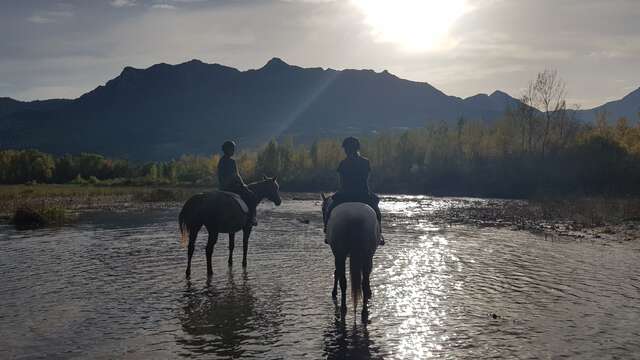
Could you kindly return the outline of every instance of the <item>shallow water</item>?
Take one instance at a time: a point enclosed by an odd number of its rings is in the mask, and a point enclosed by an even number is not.
[[[99,213],[86,216],[74,227],[18,232],[7,226],[0,227],[0,358],[114,358],[151,359],[184,357],[223,358],[470,358],[631,358],[640,356],[640,248],[638,241],[619,243],[552,241],[524,232],[487,228],[433,226],[428,220],[431,210],[449,206],[464,206],[465,200],[421,197],[386,197],[382,203],[387,244],[376,252],[371,283],[373,292],[368,325],[353,314],[350,300],[346,319],[341,320],[331,299],[333,258],[322,237],[318,201],[287,201],[280,207],[264,206],[259,213],[260,224],[251,236],[247,270],[241,268],[241,240],[236,240],[235,265],[227,267],[227,237],[222,235],[214,251],[214,276],[207,280],[204,252],[206,231],[200,232],[190,280],[185,280],[186,251],[180,247],[176,219],[179,208],[131,213]]]

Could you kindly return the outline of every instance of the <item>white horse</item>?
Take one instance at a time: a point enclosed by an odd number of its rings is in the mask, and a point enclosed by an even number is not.
[[[350,272],[352,296],[355,313],[359,298],[363,295],[363,304],[362,315],[366,316],[368,312],[368,301],[371,297],[370,276],[372,269],[372,260],[380,239],[381,230],[374,210],[367,204],[356,202],[347,202],[337,206],[332,210],[327,223],[327,238],[335,258],[334,286],[332,293],[332,298],[337,299],[337,284],[339,280],[341,292],[341,307],[342,313],[346,313],[346,271],[345,266],[346,258],[350,256]],[[324,216],[332,200],[322,194],[323,204],[322,208]]]

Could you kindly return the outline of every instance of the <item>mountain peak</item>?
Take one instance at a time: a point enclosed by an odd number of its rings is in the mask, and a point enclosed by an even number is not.
[[[125,66],[122,71],[120,76],[121,76],[135,72],[141,70],[136,68],[135,68],[131,66]]]
[[[498,90],[494,91],[489,97],[494,98],[508,98],[508,99],[512,98],[510,95],[502,91]]]
[[[281,59],[277,57],[274,57],[265,64],[262,69],[281,69],[290,67],[291,66]]]

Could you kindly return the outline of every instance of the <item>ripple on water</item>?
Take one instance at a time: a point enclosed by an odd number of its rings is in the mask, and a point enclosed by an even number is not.
[[[0,269],[4,280],[0,285],[0,358],[105,358],[121,357],[144,358],[204,357],[283,358],[410,358],[561,357],[599,358],[632,357],[639,353],[640,277],[637,246],[628,243],[605,246],[593,243],[551,242],[524,232],[466,227],[442,228],[429,222],[430,212],[449,206],[464,206],[481,200],[394,196],[383,198],[387,244],[375,255],[369,323],[364,323],[350,311],[342,321],[330,297],[334,259],[323,241],[318,201],[291,200],[279,208],[261,207],[260,225],[251,236],[248,269],[241,269],[241,237],[237,235],[236,264],[230,268],[226,265],[228,239],[222,235],[214,251],[214,275],[206,280],[204,250],[207,235],[203,232],[198,243],[190,282],[184,279],[185,251],[179,245],[176,221],[177,208],[142,213],[94,214],[73,227],[17,232],[4,225],[0,230]]]

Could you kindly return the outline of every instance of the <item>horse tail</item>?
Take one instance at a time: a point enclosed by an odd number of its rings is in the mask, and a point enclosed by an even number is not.
[[[189,235],[189,230],[185,222],[184,209],[184,207],[179,214],[178,220],[179,224],[179,229],[181,234],[180,243],[183,248],[187,247]]]
[[[352,251],[350,255],[350,268],[351,288],[353,304],[354,308],[354,312],[356,311],[359,299],[362,297],[362,280],[364,260],[363,257],[364,255],[362,251]]]
[[[186,201],[181,210],[178,217],[179,227],[181,235],[181,242],[182,247],[186,247],[188,243],[189,239],[190,230],[195,224],[197,220],[198,216],[198,211],[204,198],[202,194],[196,194]]]

